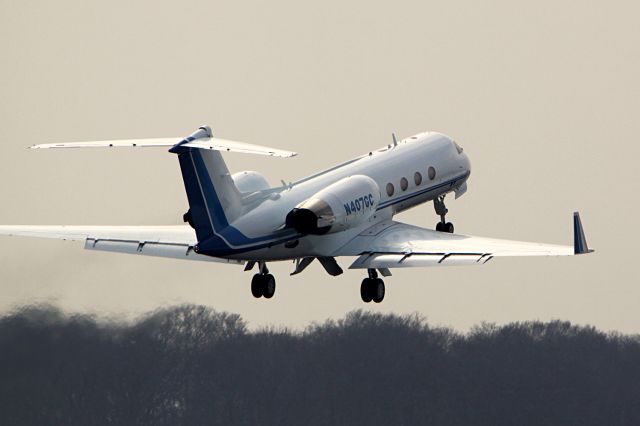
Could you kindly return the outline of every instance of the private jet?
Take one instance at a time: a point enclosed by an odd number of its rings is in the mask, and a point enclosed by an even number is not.
[[[297,153],[214,137],[210,126],[203,126],[185,138],[171,138],[42,144],[29,147],[33,149],[109,148],[138,148],[163,147],[178,157],[189,208],[183,216],[185,224],[174,226],[46,226],[18,225],[0,226],[0,235],[24,236],[83,241],[85,249],[161,257],[244,265],[244,271],[256,270],[250,286],[253,297],[270,299],[275,295],[276,283],[266,264],[277,261],[293,261],[293,275],[300,274],[316,259],[329,275],[336,276],[344,273],[336,258],[355,257],[348,268],[366,270],[360,288],[360,297],[365,302],[381,303],[386,295],[383,277],[389,277],[393,268],[483,265],[495,258],[513,256],[563,256],[589,253],[579,214],[573,213],[573,246],[566,246],[483,238],[454,233],[454,225],[446,219],[445,197],[452,193],[456,199],[465,193],[471,172],[470,159],[458,143],[444,134],[433,132],[420,133],[399,141],[394,136],[388,145],[299,180],[272,188],[263,175],[255,171],[243,171],[231,174],[220,152],[233,152],[292,158]],[[434,229],[428,229],[392,220],[395,214],[430,201],[439,219]]]

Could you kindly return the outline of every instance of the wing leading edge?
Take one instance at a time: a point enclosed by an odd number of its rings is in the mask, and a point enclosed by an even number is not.
[[[576,211],[574,215],[574,246],[566,246],[495,239],[454,234],[450,234],[392,221],[386,222],[375,226],[362,233],[340,250],[335,255],[359,255],[350,269],[416,267],[483,264],[495,257],[522,256],[563,256],[593,252],[587,245],[579,215]]]
[[[0,235],[32,237],[78,241],[85,241],[85,249],[152,256],[179,259],[205,261],[223,263],[242,264],[242,262],[200,255],[193,251],[193,246],[196,242],[195,231],[187,226],[48,226],[13,225],[9,226],[0,226]]]

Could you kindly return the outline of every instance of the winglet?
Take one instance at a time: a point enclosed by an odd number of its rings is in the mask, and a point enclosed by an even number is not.
[[[588,248],[583,228],[580,217],[579,212],[574,212],[573,218],[574,238],[574,254],[584,254],[593,252],[594,250]]]

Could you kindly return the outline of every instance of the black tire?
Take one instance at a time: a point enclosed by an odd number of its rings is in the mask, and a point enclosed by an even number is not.
[[[444,224],[442,222],[438,222],[436,226],[436,231],[440,232],[444,232]]]
[[[445,231],[449,233],[454,233],[454,226],[451,222],[447,222],[445,225]]]
[[[275,293],[276,288],[276,284],[275,279],[272,274],[268,274],[263,276],[263,296],[267,299],[269,299],[273,297]]]
[[[382,279],[378,278],[373,280],[371,287],[372,290],[371,293],[373,297],[372,300],[376,303],[380,303],[384,300],[385,292],[385,287],[384,282]]]
[[[372,301],[373,297],[373,293],[371,290],[371,281],[373,281],[369,278],[364,278],[361,284],[360,292],[361,296],[363,302],[368,303]]]
[[[259,298],[263,296],[264,286],[264,280],[265,282],[263,275],[259,274],[255,274],[252,279],[251,286],[251,291],[252,295],[256,298]]]

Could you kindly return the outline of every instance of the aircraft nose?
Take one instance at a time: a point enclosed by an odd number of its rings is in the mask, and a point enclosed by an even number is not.
[[[466,153],[462,153],[461,156],[461,167],[465,170],[469,172],[471,171],[471,166],[470,161]]]
[[[463,171],[469,172],[471,171],[471,167],[469,159],[463,148],[456,142],[452,140],[452,145],[455,149],[458,155],[457,160],[460,169],[465,170]]]

